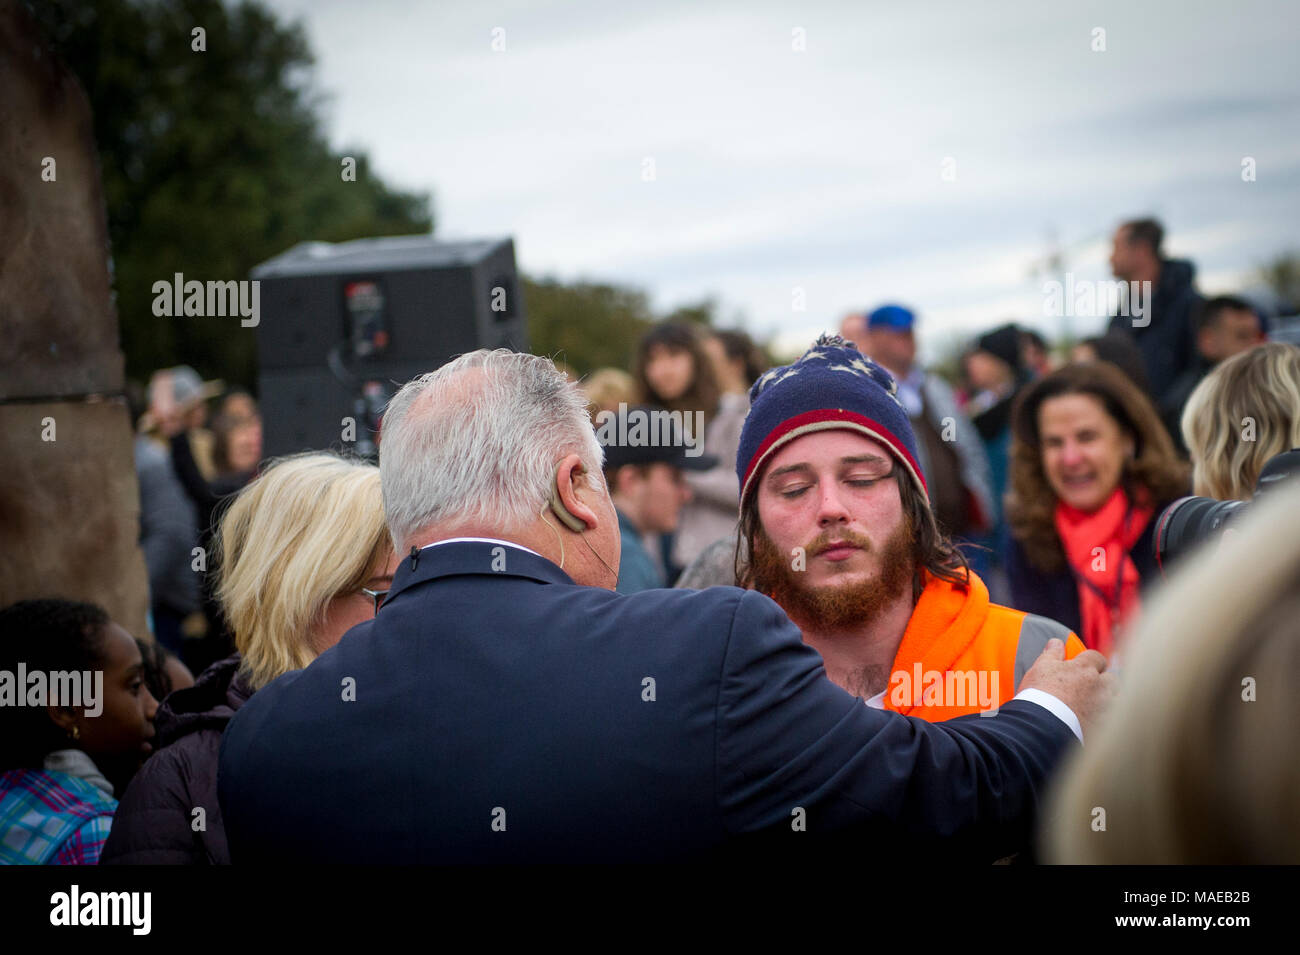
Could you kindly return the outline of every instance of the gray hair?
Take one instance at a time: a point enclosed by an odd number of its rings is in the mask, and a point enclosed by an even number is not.
[[[385,516],[395,549],[401,550],[421,528],[452,522],[484,524],[504,530],[523,527],[536,517],[549,499],[557,461],[566,454],[577,453],[583,461],[592,489],[602,488],[603,451],[595,435],[581,391],[545,358],[503,349],[479,349],[405,384],[387,405],[381,426],[380,468]]]

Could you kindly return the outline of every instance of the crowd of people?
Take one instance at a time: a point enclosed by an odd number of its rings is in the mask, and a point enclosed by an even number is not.
[[[1297,713],[1278,676],[1295,664],[1294,597],[1300,590],[1300,487],[1259,490],[1268,465],[1300,444],[1300,347],[1270,340],[1267,318],[1243,297],[1201,298],[1189,263],[1164,258],[1159,223],[1135,219],[1116,230],[1111,265],[1117,280],[1152,283],[1149,322],[1115,315],[1106,333],[1058,354],[1037,331],[1007,322],[973,338],[953,383],[917,363],[917,313],[895,303],[852,314],[792,363],[775,366],[745,332],[666,322],[648,330],[626,369],[605,368],[572,382],[547,359],[499,351],[471,353],[405,385],[385,409],[378,466],[321,451],[262,462],[259,409],[247,393],[204,382],[186,365],[157,373],[136,416],[142,547],[149,570],[153,641],[138,641],[97,607],[49,596],[0,610],[0,672],[103,672],[102,713],[75,706],[0,707],[0,862],[221,864],[263,861],[447,862],[699,858],[740,844],[785,851],[799,834],[828,852],[862,840],[964,861],[1256,862],[1300,860],[1300,832],[1286,813],[1295,760],[1262,761]],[[1189,494],[1259,503],[1220,541],[1169,567],[1158,559],[1163,514]]]

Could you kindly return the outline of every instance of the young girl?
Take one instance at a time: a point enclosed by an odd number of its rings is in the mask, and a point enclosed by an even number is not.
[[[119,794],[151,750],[152,722],[157,703],[144,685],[142,656],[135,640],[96,605],[55,599],[23,601],[0,611],[0,681],[7,681],[15,699],[0,707],[0,863],[96,864],[109,830]],[[58,673],[75,675],[80,699],[62,698],[71,682],[51,676]],[[38,672],[48,692],[42,697],[30,691]],[[25,685],[18,685],[18,674],[26,673]]]

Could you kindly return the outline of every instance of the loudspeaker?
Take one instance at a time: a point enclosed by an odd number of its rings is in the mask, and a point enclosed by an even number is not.
[[[344,449],[372,457],[381,409],[399,386],[463,353],[481,348],[527,349],[526,323],[511,239],[442,243],[424,235],[353,240],[345,243],[305,242],[254,268],[250,277],[260,282],[260,319],[257,327],[264,452],[269,457],[303,450]]]

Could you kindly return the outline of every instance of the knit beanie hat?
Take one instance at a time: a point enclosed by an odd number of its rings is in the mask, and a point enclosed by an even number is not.
[[[794,364],[773,368],[760,377],[750,390],[751,409],[743,425],[736,466],[740,482],[742,507],[766,461],[784,445],[805,434],[821,430],[844,429],[857,431],[885,446],[913,480],[924,498],[929,496],[918,460],[916,440],[906,412],[896,398],[897,384],[889,372],[857,350],[853,344],[833,335],[824,335]]]

